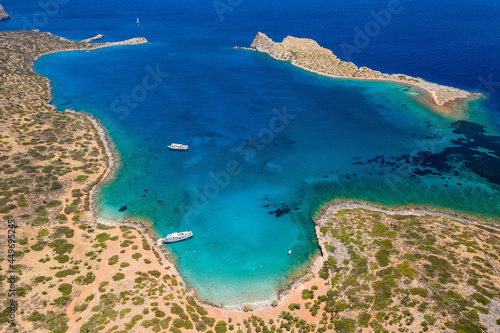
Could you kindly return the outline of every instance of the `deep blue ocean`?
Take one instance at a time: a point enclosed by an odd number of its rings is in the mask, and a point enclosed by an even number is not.
[[[498,135],[500,112],[500,2],[490,0],[464,1],[391,1],[369,0],[337,1],[164,0],[34,1],[2,0],[2,4],[13,18],[0,24],[0,30],[39,29],[77,41],[102,33],[106,42],[144,36],[150,44],[80,52],[64,52],[43,57],[35,63],[35,72],[52,79],[56,109],[84,110],[102,121],[115,145],[121,162],[115,176],[100,188],[97,211],[105,219],[141,218],[152,222],[160,235],[182,230],[193,230],[195,238],[168,246],[186,283],[196,289],[199,298],[224,305],[275,299],[275,292],[293,275],[302,272],[318,251],[312,217],[329,201],[341,198],[361,200],[392,206],[423,205],[500,221],[500,141]],[[415,98],[422,91],[389,83],[361,82],[320,77],[252,51],[238,50],[232,46],[249,46],[259,30],[278,42],[288,35],[311,38],[343,59],[384,72],[409,74],[435,82],[484,93],[486,98],[469,103],[466,117],[447,120],[420,105]],[[173,142],[190,145],[189,152],[168,151],[167,145]],[[369,36],[361,41],[358,31],[368,31]],[[393,14],[382,16],[394,7]]]

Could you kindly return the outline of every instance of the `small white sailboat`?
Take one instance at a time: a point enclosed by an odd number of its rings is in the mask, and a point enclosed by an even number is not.
[[[290,255],[292,251],[291,252],[291,248],[288,252],[288,255]]]
[[[141,23],[139,22],[139,18],[137,18],[136,23],[137,24]]]

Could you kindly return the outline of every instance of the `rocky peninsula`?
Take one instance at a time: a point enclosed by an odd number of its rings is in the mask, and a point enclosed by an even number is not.
[[[82,40],[81,42],[88,43],[93,42],[91,41],[99,40],[105,37],[104,36],[103,34],[99,34],[93,37]]]
[[[354,79],[363,80],[385,81],[414,86],[426,90],[431,94],[436,105],[443,106],[452,101],[458,101],[478,97],[484,97],[482,94],[474,93],[460,89],[429,82],[423,79],[402,74],[387,74],[376,71],[366,67],[357,67],[354,63],[341,60],[328,49],[322,47],[315,41],[311,39],[288,36],[280,43],[275,42],[263,33],[259,32],[251,44],[251,49],[267,54],[276,60],[285,61],[290,61],[292,65],[320,75],[336,78]]]
[[[8,15],[1,4],[0,6],[0,21],[7,20],[11,18],[11,16],[9,14]]]

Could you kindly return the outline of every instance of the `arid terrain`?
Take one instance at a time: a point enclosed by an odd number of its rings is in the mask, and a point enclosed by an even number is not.
[[[58,112],[46,104],[48,93],[47,80],[31,71],[32,61],[44,53],[66,50],[95,48],[97,44],[74,43],[49,34],[30,32],[0,32],[0,173],[0,215],[3,225],[0,235],[0,301],[0,332],[27,332],[335,332],[419,332],[423,331],[496,332],[500,331],[500,234],[495,227],[471,224],[431,215],[405,215],[359,209],[327,208],[317,220],[316,228],[323,255],[316,259],[310,279],[294,286],[283,299],[268,307],[256,309],[243,305],[244,311],[233,311],[208,306],[197,301],[193,290],[187,290],[173,265],[141,229],[123,225],[111,226],[95,223],[89,194],[110,168],[110,157],[98,130],[87,116],[72,112]],[[17,302],[14,314],[15,326],[10,326],[10,300]],[[15,224],[16,242],[8,242],[8,229]],[[7,292],[12,284],[15,289],[15,297]],[[13,244],[13,255],[9,257],[9,244]],[[14,284],[7,279],[16,276]]]

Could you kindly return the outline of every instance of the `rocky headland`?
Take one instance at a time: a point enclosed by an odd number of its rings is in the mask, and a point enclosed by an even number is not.
[[[315,41],[311,39],[288,36],[280,43],[275,42],[263,33],[259,32],[251,44],[251,49],[267,54],[276,60],[285,61],[290,61],[292,65],[325,76],[337,78],[383,81],[388,81],[418,87],[427,91],[432,95],[434,101],[438,106],[442,106],[452,101],[466,100],[470,98],[485,97],[479,93],[474,93],[460,89],[429,82],[423,79],[402,74],[387,74],[376,71],[366,67],[357,67],[354,63],[341,60],[328,49],[322,47]]]
[[[81,42],[88,43],[93,42],[91,41],[99,40],[105,37],[104,36],[103,34],[99,34],[93,37],[82,40]]]
[[[11,16],[9,14],[8,15],[1,4],[0,6],[0,21],[7,20],[11,18]]]

